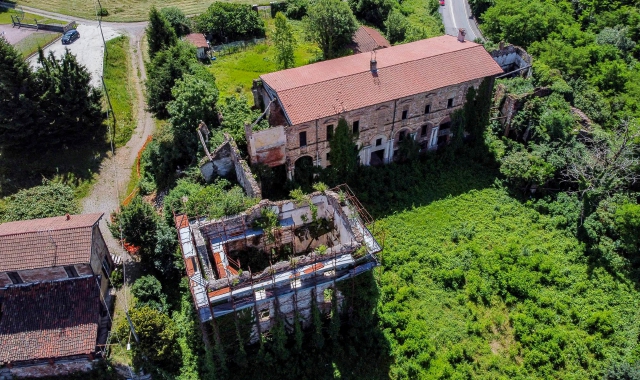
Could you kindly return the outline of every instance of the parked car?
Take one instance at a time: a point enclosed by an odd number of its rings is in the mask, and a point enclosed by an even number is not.
[[[439,4],[442,6],[446,5],[445,4],[445,0],[439,0]]]
[[[71,43],[80,37],[80,35],[78,31],[74,29],[71,29],[64,34],[62,38],[62,44],[69,44]]]

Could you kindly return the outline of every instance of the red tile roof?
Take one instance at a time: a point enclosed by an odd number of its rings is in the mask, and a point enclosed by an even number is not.
[[[381,103],[485,77],[497,75],[503,72],[500,67],[485,50],[483,46],[472,42],[458,42],[456,37],[448,36],[442,36],[387,48],[376,51],[377,76],[370,71],[370,63],[371,53],[363,53],[263,75],[260,77],[266,85],[276,91],[280,101],[292,125],[298,124]]]
[[[186,36],[185,37],[186,40],[192,44],[195,45],[196,48],[200,48],[204,47],[205,48],[209,47],[209,46],[203,34],[198,33],[194,33]]]
[[[4,300],[0,307],[0,362],[11,362],[54,358],[87,354],[95,352],[98,330],[99,316],[99,287],[94,276],[70,280],[9,287],[4,294]]]
[[[0,272],[7,271],[14,271],[37,268],[88,263],[90,259],[92,238],[92,228],[99,221],[103,214],[97,212],[96,214],[72,215],[68,221],[65,216],[13,222],[0,224]]]
[[[355,53],[371,52],[378,49],[390,47],[390,43],[376,30],[372,28],[365,26],[360,26],[356,31],[352,39],[353,43],[352,47]]]

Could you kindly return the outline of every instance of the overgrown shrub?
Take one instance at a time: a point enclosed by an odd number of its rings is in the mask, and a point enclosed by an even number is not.
[[[79,214],[80,208],[74,196],[73,189],[66,185],[45,180],[42,185],[22,190],[15,194],[7,198],[3,209],[0,209],[0,221],[5,222],[59,216],[67,214]]]
[[[257,12],[253,11],[250,5],[219,2],[214,2],[207,10],[196,18],[196,27],[200,32],[208,34],[217,43],[225,43],[259,37],[264,37],[265,33],[265,28],[264,23]]]

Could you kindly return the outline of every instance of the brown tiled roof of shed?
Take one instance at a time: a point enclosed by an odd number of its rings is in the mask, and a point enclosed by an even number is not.
[[[370,53],[363,53],[263,75],[260,77],[266,85],[276,91],[284,110],[290,121],[294,125],[393,100],[503,73],[503,71],[481,45],[471,42],[459,42],[455,36],[442,36],[376,50],[377,74],[370,72]]]
[[[197,48],[205,48],[209,47],[209,46],[203,34],[199,33],[193,33],[186,36],[185,37],[186,40],[192,44]]]
[[[73,215],[68,219],[64,216],[12,222],[0,224],[0,272],[21,270],[86,263],[90,261],[93,227],[102,217],[102,212],[93,214]]]
[[[365,26],[360,26],[353,35],[352,39],[353,43],[351,46],[355,53],[360,53],[369,52],[383,48],[386,48],[391,46],[389,42],[376,30],[372,28]]]
[[[13,362],[64,357],[94,353],[97,339],[99,318],[99,287],[94,277],[83,278],[10,287],[4,293],[4,300],[1,305],[0,332],[0,362]]]

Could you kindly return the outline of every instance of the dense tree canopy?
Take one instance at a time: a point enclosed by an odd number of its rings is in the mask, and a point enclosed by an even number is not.
[[[273,40],[276,52],[276,57],[275,57],[278,68],[283,69],[294,67],[294,51],[296,42],[292,27],[288,22],[285,16],[281,12],[277,12],[275,19],[275,30],[272,38]]]
[[[191,21],[187,17],[182,10],[174,6],[163,8],[160,11],[160,12],[173,28],[177,36],[180,37],[189,34],[191,29]]]
[[[67,214],[76,214],[80,212],[80,209],[74,195],[73,189],[66,185],[60,183],[45,181],[42,185],[26,189],[21,190],[7,199],[5,208],[0,210],[0,222],[5,222],[59,216]]]
[[[149,51],[149,56],[152,58],[160,51],[168,48],[176,44],[177,41],[176,32],[170,23],[165,17],[163,13],[158,11],[153,5],[149,13],[149,21],[146,32],[147,36]]]
[[[225,43],[254,38],[265,36],[265,27],[263,22],[257,12],[253,11],[249,5],[221,2],[214,2],[207,10],[196,18],[196,24],[199,31],[210,35],[216,43]]]
[[[305,26],[309,35],[320,47],[326,60],[336,57],[340,49],[344,48],[351,40],[353,33],[357,30],[358,24],[348,4],[340,0],[318,0],[310,6]]]

